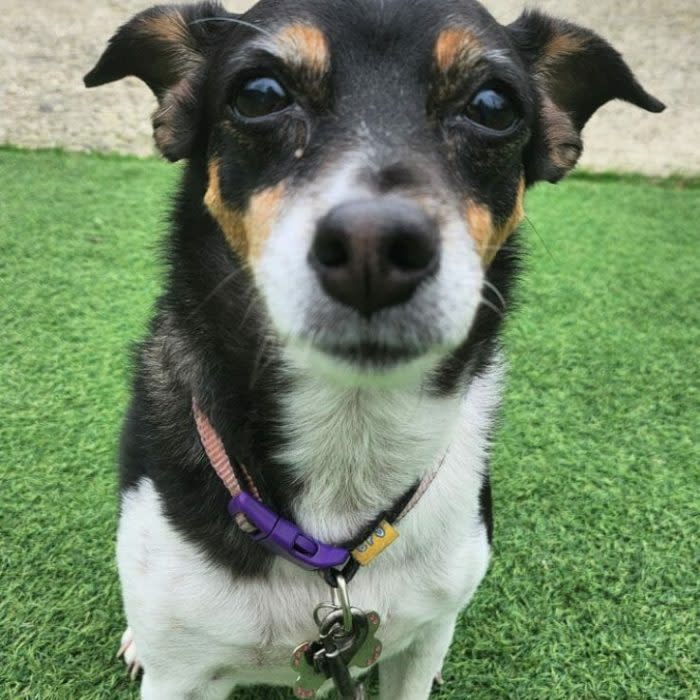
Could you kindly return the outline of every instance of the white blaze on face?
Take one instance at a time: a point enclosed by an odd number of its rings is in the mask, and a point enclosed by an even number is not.
[[[317,180],[306,192],[293,191],[283,205],[281,214],[271,232],[256,271],[258,284],[267,304],[275,328],[283,338],[304,336],[306,319],[316,304],[321,304],[326,296],[317,279],[316,274],[307,261],[314,238],[318,222],[333,208],[347,201],[369,197],[373,194],[368,187],[360,184],[358,174],[366,164],[364,158],[357,156],[351,159],[335,173]]]
[[[441,261],[438,272],[421,286],[410,300],[404,304],[382,310],[368,320],[329,297],[322,287],[308,259],[319,221],[335,207],[349,201],[378,197],[377,193],[362,181],[361,173],[367,172],[369,156],[359,154],[347,159],[344,166],[335,172],[318,179],[304,191],[289,189],[254,270],[258,286],[266,303],[275,331],[302,363],[322,362],[334,364],[336,359],[314,353],[312,339],[323,339],[351,347],[365,341],[401,348],[419,349],[423,356],[432,356],[432,366],[465,339],[479,305],[484,277],[482,262],[464,217],[456,205],[451,209],[442,202],[433,206],[440,220]]]

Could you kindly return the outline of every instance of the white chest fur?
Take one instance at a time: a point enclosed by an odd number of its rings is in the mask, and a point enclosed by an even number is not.
[[[386,499],[408,487],[428,466],[436,464],[448,443],[450,448],[435,481],[418,505],[399,526],[400,538],[369,567],[360,571],[350,587],[352,603],[360,608],[378,610],[383,620],[381,635],[387,658],[407,647],[426,623],[454,614],[468,602],[486,570],[489,554],[485,529],[479,516],[479,493],[484,467],[487,433],[498,396],[499,374],[496,370],[473,383],[466,397],[450,408],[451,414],[431,404],[408,406],[409,418],[394,409],[394,419],[403,418],[401,427],[387,417],[385,405],[371,419],[387,421],[381,451],[376,444],[355,444],[358,454],[350,455],[338,450],[342,441],[351,450],[349,435],[364,428],[365,409],[335,426],[317,424],[322,432],[308,443],[293,441],[289,456],[298,456],[299,476],[312,484],[294,506],[299,523],[312,534],[337,541],[353,533],[356,522],[364,523],[388,504]],[[187,687],[200,687],[215,678],[237,683],[289,684],[294,680],[288,662],[292,648],[315,635],[311,614],[316,605],[329,597],[321,578],[278,560],[269,577],[236,580],[225,569],[211,563],[196,547],[181,536],[164,516],[152,482],[144,480],[123,496],[118,542],[118,561],[126,611],[147,677],[163,674]],[[392,458],[402,458],[403,474],[391,473]],[[366,471],[354,478],[350,465],[366,464]],[[312,478],[304,469],[322,470],[325,480]],[[333,454],[336,477],[326,474]]]

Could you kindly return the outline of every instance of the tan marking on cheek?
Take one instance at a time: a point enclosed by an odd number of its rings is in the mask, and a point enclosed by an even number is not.
[[[438,37],[434,51],[435,61],[439,70],[445,73],[455,66],[463,64],[467,66],[479,57],[482,53],[482,46],[476,35],[469,30],[462,28],[451,28],[443,31]]]
[[[279,33],[279,41],[288,61],[292,63],[303,63],[317,73],[321,74],[327,72],[330,67],[330,53],[326,37],[320,29],[312,25],[304,24],[294,24],[288,26]]]
[[[242,211],[230,207],[223,201],[220,188],[219,161],[215,159],[209,163],[209,186],[204,199],[205,205],[220,227],[228,243],[236,254],[253,266],[259,261],[275,220],[278,216],[285,189],[284,182],[252,195],[246,209]]]
[[[219,170],[219,160],[211,160],[208,165],[209,183],[204,200],[205,205],[212,216],[217,222],[231,248],[242,258],[247,258],[248,244],[242,222],[242,213],[226,205],[221,196]]]
[[[519,182],[515,205],[508,219],[494,230],[494,234],[488,246],[484,251],[482,258],[486,265],[490,264],[497,253],[510,237],[521,223],[525,217],[524,203],[525,189],[525,180],[522,176]]]
[[[249,248],[248,258],[251,263],[256,263],[260,260],[274,223],[279,215],[285,190],[284,182],[255,194],[251,199],[243,220],[243,224],[247,234]]]
[[[465,216],[469,233],[475,242],[477,251],[483,259],[484,254],[484,250],[492,236],[494,228],[492,215],[489,209],[485,205],[471,202],[466,205]]]
[[[492,213],[485,205],[474,203],[467,204],[465,211],[465,216],[470,234],[476,243],[477,251],[481,258],[484,268],[488,267],[500,249],[520,224],[525,217],[524,208],[525,180],[521,178],[519,184],[515,204],[511,214],[505,222],[499,225],[494,224]]]

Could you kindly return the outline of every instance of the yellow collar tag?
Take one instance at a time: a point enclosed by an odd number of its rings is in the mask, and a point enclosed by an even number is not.
[[[399,533],[391,524],[386,521],[382,521],[375,530],[364,542],[351,552],[352,557],[362,566],[367,566],[399,537]]]

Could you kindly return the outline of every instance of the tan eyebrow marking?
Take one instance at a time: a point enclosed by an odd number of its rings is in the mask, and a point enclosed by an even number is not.
[[[494,225],[493,216],[489,208],[482,204],[471,202],[465,207],[465,216],[470,234],[476,243],[477,251],[481,258],[484,268],[488,267],[498,252],[525,217],[524,206],[525,180],[522,176],[518,186],[518,190],[512,212],[506,221],[498,225]]]
[[[238,210],[227,205],[221,195],[219,170],[221,166],[217,158],[208,162],[209,184],[204,200],[205,205],[218,224],[232,250],[253,267],[262,255],[264,248],[280,209],[285,187],[284,182],[258,192],[251,197],[245,210]]]
[[[287,26],[280,31],[276,38],[276,45],[286,61],[292,64],[301,64],[309,68],[316,73],[321,74],[326,73],[330,67],[330,52],[327,39],[323,32],[318,27],[308,24],[296,23]]]
[[[480,41],[474,32],[465,28],[452,27],[442,31],[438,37],[434,50],[435,62],[439,70],[445,73],[456,66],[463,67],[475,63],[483,54],[483,48]]]

